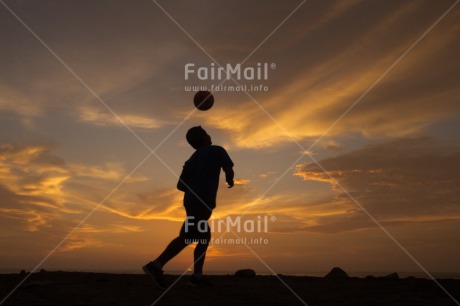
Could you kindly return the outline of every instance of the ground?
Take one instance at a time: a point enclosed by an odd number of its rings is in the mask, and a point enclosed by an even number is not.
[[[3,305],[153,305],[217,305],[302,305],[301,299],[308,305],[456,305],[456,303],[431,280],[410,278],[402,279],[375,279],[353,278],[345,280],[333,280],[317,277],[280,276],[282,281],[275,276],[258,276],[254,278],[237,278],[233,276],[208,276],[215,286],[209,288],[193,288],[188,286],[187,282],[190,276],[184,276],[168,291],[162,291],[155,288],[149,278],[145,275],[63,272],[42,272],[33,274]],[[1,274],[0,279],[0,299],[4,298],[25,276],[17,274]],[[460,300],[460,280],[445,279],[439,281],[455,299]],[[168,283],[172,283],[179,277],[175,275],[166,275]],[[283,282],[296,293],[291,292]]]

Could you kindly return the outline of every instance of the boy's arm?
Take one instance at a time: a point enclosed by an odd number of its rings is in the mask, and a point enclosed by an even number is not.
[[[230,166],[228,167],[223,168],[223,170],[225,173],[226,181],[228,185],[228,188],[232,188],[234,185],[234,172],[232,167]]]
[[[226,181],[228,185],[228,188],[232,188],[234,185],[234,180],[233,162],[224,148],[217,146],[215,147],[218,153],[219,160],[222,168],[225,173]]]

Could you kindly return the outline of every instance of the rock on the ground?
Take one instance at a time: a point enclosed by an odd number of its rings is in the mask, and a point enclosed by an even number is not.
[[[333,280],[344,280],[349,278],[348,274],[342,269],[338,267],[334,267],[329,273],[325,275],[325,278]]]
[[[376,279],[376,277],[372,275],[367,275],[365,278],[365,279],[372,280]]]
[[[242,269],[237,271],[236,271],[234,275],[237,277],[251,278],[256,276],[256,272],[254,270],[250,269]]]
[[[389,274],[383,277],[383,278],[388,279],[394,280],[398,280],[400,279],[398,274],[395,272],[390,274]]]

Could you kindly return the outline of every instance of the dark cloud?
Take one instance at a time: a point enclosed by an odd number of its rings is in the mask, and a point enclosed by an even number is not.
[[[450,5],[450,1],[423,2],[417,1],[401,2],[325,1],[305,3],[253,54],[248,63],[266,62],[278,64],[266,84],[270,86],[270,93],[254,94],[261,104],[298,140],[319,135],[406,50]],[[9,4],[51,48],[129,124],[135,127],[154,129],[164,126],[166,122],[176,122],[178,115],[190,110],[190,93],[184,92],[183,85],[192,85],[184,80],[184,65],[189,62],[209,66],[212,61],[153,2],[131,4],[123,1],[84,3],[69,1],[55,2],[49,1],[39,5],[16,1]],[[458,10],[453,10],[381,83],[378,87],[333,130],[331,134],[343,134],[352,131],[368,135],[407,135],[422,130],[428,123],[445,120],[457,110],[458,49]],[[53,110],[56,115],[67,116],[78,123],[82,121],[101,126],[120,126],[112,116],[6,9],[1,8],[0,27],[4,58],[0,80],[0,111],[17,113],[19,117],[47,116]],[[238,63],[261,43],[301,1],[290,1],[269,5],[263,1],[235,1],[230,3],[201,1],[196,2],[179,1],[162,3],[165,9],[213,56],[221,63]],[[214,117],[202,118],[209,124],[229,132],[237,145],[244,147],[266,147],[289,141],[284,132],[272,124],[250,99],[241,94],[221,93]]]
[[[305,230],[324,231],[339,231],[373,226],[371,220],[351,201],[338,184],[344,187],[366,210],[383,224],[392,225],[415,222],[431,222],[460,219],[460,212],[457,199],[460,195],[460,151],[458,147],[443,145],[429,138],[418,138],[414,139],[402,139],[367,147],[331,158],[318,161],[333,178],[333,180],[314,163],[307,163],[297,166],[295,174],[306,180],[324,181],[330,184],[337,194],[333,201],[343,201],[345,207],[351,208],[347,213],[330,217],[320,218],[319,224],[313,227],[306,227]],[[327,203],[323,206],[327,211]]]

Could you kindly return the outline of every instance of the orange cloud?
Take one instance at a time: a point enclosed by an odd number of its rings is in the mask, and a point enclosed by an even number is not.
[[[274,174],[276,174],[276,172],[272,171],[268,171],[270,172],[263,173],[259,175],[261,178],[265,178]]]
[[[76,176],[88,179],[92,179],[106,181],[118,182],[125,178],[126,174],[127,174],[122,163],[118,162],[117,163],[109,162],[101,165],[75,164],[69,165],[69,170]],[[143,182],[149,180],[149,178],[145,176],[140,174],[134,173],[125,181],[128,183],[132,183]]]
[[[101,108],[89,107],[84,107],[80,109],[80,120],[86,122],[101,126],[115,126],[122,127],[124,126],[123,122],[127,125],[133,128],[152,129],[156,129],[161,127],[166,124],[160,120],[152,118],[152,116],[147,116],[135,114],[117,113],[118,118],[111,113],[107,110]]]
[[[0,147],[0,184],[5,204],[1,209],[5,216],[17,220],[21,220],[25,230],[30,231],[37,231],[47,227],[63,218],[64,214],[81,214],[85,209],[95,207],[108,191],[113,187],[113,183],[121,181],[127,174],[121,163],[107,163],[103,165],[77,164],[68,164],[63,160],[51,154],[52,147],[42,145],[18,146],[7,144]],[[154,210],[150,207],[140,205],[135,211],[131,210],[134,195],[127,200],[123,195],[117,194],[101,209],[132,218],[150,218]],[[148,178],[139,174],[135,174],[125,181],[125,186],[145,182]],[[162,217],[169,215],[169,207],[166,203]],[[158,211],[154,214],[158,218]]]
[[[73,251],[77,249],[88,248],[115,246],[116,244],[103,241],[102,240],[89,237],[82,237],[78,235],[74,235],[70,237],[65,241],[65,243],[56,251],[61,253]]]
[[[251,181],[248,179],[235,179],[234,182],[235,185],[246,185]]]
[[[106,224],[105,223],[103,227],[97,227],[93,225],[86,223],[81,226],[78,230],[78,232],[83,233],[120,233],[141,232],[145,230],[141,228],[141,227],[133,225],[123,224]]]

